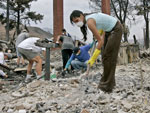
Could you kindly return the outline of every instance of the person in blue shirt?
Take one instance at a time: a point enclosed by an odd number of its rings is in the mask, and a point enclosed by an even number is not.
[[[88,52],[90,49],[91,47],[92,49],[93,43],[90,44],[86,45],[79,48],[80,47],[75,47],[73,48],[73,52],[70,58],[65,66],[65,69],[63,70],[67,70],[70,65],[71,64],[75,70],[87,69],[87,63],[90,58],[90,56]]]

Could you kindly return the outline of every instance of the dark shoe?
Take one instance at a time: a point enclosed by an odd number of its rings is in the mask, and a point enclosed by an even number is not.
[[[23,67],[27,66],[25,65],[27,64],[23,64]]]
[[[112,93],[113,89],[114,88],[107,88],[106,86],[102,86],[100,83],[98,86],[98,90],[99,89],[106,93]]]
[[[18,69],[20,65],[18,63],[17,65]]]

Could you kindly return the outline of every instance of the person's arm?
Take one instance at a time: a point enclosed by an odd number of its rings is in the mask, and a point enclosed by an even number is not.
[[[61,46],[62,42],[63,44],[63,39],[62,35],[59,35],[58,37],[57,35],[56,46],[57,47]]]
[[[93,33],[94,37],[94,39],[95,37],[98,42],[97,49],[99,49],[100,50],[104,42],[105,32],[101,33],[103,34],[101,36],[97,28],[96,27],[96,21],[93,19],[89,19],[87,22],[87,24],[92,33]]]
[[[90,46],[90,50],[93,46],[95,41],[94,39],[93,42],[89,44]]]
[[[98,40],[93,39],[93,41],[90,45],[90,49],[93,47],[94,43],[98,42],[96,41]],[[100,36],[102,36],[104,31],[101,29],[99,31]]]
[[[57,37],[56,43],[59,43],[60,39],[60,35],[58,36]]]
[[[57,38],[56,43],[60,43],[61,42],[62,44],[64,37],[62,35],[58,35]]]
[[[68,69],[68,68],[70,65],[72,60],[76,59],[75,58],[74,54],[73,53],[67,62],[66,66],[65,64],[65,69],[64,70]]]
[[[104,31],[100,36],[100,34],[96,27],[96,21],[93,19],[89,19],[87,22],[87,24],[92,33],[93,33],[95,39],[96,38],[98,42],[98,43],[97,47],[94,52],[92,56],[88,62],[89,65],[90,63],[90,66],[93,66],[94,63],[101,51],[101,48],[104,43],[104,39],[105,33]]]

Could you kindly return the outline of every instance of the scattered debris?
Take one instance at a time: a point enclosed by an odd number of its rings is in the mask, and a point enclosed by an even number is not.
[[[51,65],[54,65],[55,69],[56,78],[55,82],[51,80],[49,81],[44,81],[44,78],[39,80],[35,80],[19,88],[20,83],[24,80],[26,73],[26,69],[23,71],[19,71],[13,72],[8,78],[0,80],[0,84],[4,84],[0,86],[0,112],[3,113],[143,113],[141,112],[150,113],[150,92],[149,94],[150,89],[149,85],[150,83],[150,79],[149,75],[150,71],[149,67],[150,67],[150,58],[144,58],[140,59],[142,67],[140,67],[139,62],[134,62],[129,64],[123,65],[118,65],[116,71],[116,87],[112,93],[110,94],[105,93],[98,89],[97,90],[97,86],[101,78],[101,73],[103,72],[103,68],[101,62],[97,62],[99,63],[97,67],[96,66],[92,67],[90,72],[88,78],[80,79],[80,77],[83,73],[81,71],[77,73],[67,73],[64,77],[61,75],[62,69],[61,55],[61,51],[59,50],[51,51],[50,59],[51,61]],[[142,72],[142,88],[141,88],[141,70]]]

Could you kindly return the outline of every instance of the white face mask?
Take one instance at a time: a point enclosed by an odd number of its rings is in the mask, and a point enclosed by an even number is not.
[[[81,21],[80,21],[75,24],[79,27],[81,27],[85,24]]]
[[[78,53],[75,55],[78,56],[80,54]]]

